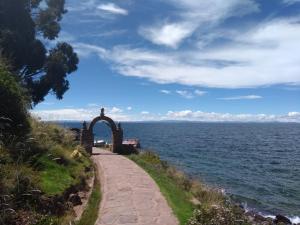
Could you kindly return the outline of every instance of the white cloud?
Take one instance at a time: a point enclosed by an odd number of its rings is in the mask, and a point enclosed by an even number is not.
[[[290,117],[300,117],[300,112],[289,112],[288,115]]]
[[[221,100],[249,100],[260,99],[264,97],[257,95],[247,95],[245,96],[234,96],[230,97],[218,98]]]
[[[300,1],[300,0],[283,0],[283,3],[289,5],[296,4],[294,3],[299,3]]]
[[[170,24],[166,24],[160,25],[156,27],[144,27],[139,29],[139,33],[145,38],[156,44],[161,45],[165,45],[173,48],[177,48],[181,41],[187,37],[191,35],[194,29],[187,24],[169,23]]]
[[[100,56],[100,57],[106,55],[107,51],[107,50],[101,47],[89,44],[77,42],[76,42],[72,44],[72,45],[78,55],[82,57],[87,57],[91,55],[92,54],[96,54]]]
[[[118,15],[129,15],[128,10],[122,8],[114,3],[108,2],[100,4],[99,5],[99,0],[79,0],[81,1],[73,0],[68,0],[66,6],[67,10],[70,12],[69,16],[72,16],[72,19],[65,21],[69,23],[74,23],[74,21],[77,23],[99,23],[99,19],[113,19],[117,18]],[[129,4],[124,3],[127,5]]]
[[[90,120],[95,117],[97,116],[97,112],[95,111],[84,109],[71,109],[65,108],[67,109],[47,110],[36,110],[32,111],[32,114],[36,116],[41,118],[42,120],[49,121],[72,120],[80,121],[85,120]]]
[[[194,96],[191,92],[184,90],[177,90],[176,93],[183,97],[187,99],[191,99],[195,97]]]
[[[236,0],[209,0],[211,1],[203,0],[168,0],[177,10],[177,15],[181,18],[176,22],[160,22],[154,25],[140,28],[139,33],[145,38],[155,44],[169,46],[167,47],[177,48],[180,43],[186,38],[192,35],[195,31],[208,29],[214,27],[226,19],[232,17],[240,16],[259,11],[258,4],[251,0],[242,0],[244,1]]]
[[[208,92],[204,91],[202,91],[197,89],[193,91],[181,90],[176,90],[175,93],[176,93],[182,97],[189,99],[191,99],[197,96],[202,96],[206,94]],[[160,90],[161,93],[167,94],[171,94],[171,91],[167,90]]]
[[[170,94],[172,92],[168,90],[160,90],[161,93],[166,94]]]
[[[195,89],[194,94],[198,96],[202,96],[206,94],[207,92],[206,91],[196,90]]]
[[[179,50],[175,52],[163,52],[145,49],[131,49],[127,47],[115,47],[105,55],[100,56],[109,60],[114,63],[114,69],[124,75],[145,78],[158,83],[177,83],[185,85],[224,88],[244,88],[264,86],[280,84],[295,85],[300,85],[300,68],[299,59],[300,45],[299,41],[300,37],[300,24],[297,19],[288,19],[284,20],[274,20],[261,25],[244,33],[239,34],[234,38],[233,43],[214,49],[207,49],[200,51],[198,49],[186,50]]]
[[[114,113],[114,107],[110,108],[106,108],[105,114],[117,121],[145,121],[154,120],[158,121],[169,120],[195,121],[214,122],[295,122],[300,123],[300,112],[290,112],[285,115],[251,114],[238,114],[224,113],[208,112],[187,110],[177,111],[168,111],[165,115],[157,114],[151,114],[147,111],[142,111],[140,115],[138,116],[124,114],[124,113],[118,110]],[[71,108],[73,109],[66,108],[61,109],[53,110],[33,110],[31,113],[35,116],[40,118],[45,121],[64,121],[68,120],[77,121],[89,121],[91,120],[100,114],[100,110],[97,108]]]
[[[231,37],[233,42],[213,49],[203,49],[200,51],[196,48],[188,50],[166,51],[142,49],[143,48],[131,48],[127,46],[117,46],[110,50],[97,46],[81,43],[74,43],[75,50],[85,56],[92,54],[97,54],[100,58],[108,61],[112,63],[112,68],[117,72],[123,75],[144,78],[154,82],[163,84],[172,83],[177,83],[185,85],[222,88],[248,88],[283,84],[300,86],[300,66],[299,62],[300,42],[300,18],[288,18],[290,19],[272,20],[260,25],[245,32],[237,33]]]
[[[106,4],[101,4],[97,6],[97,9],[99,9],[109,13],[116,14],[124,15],[128,15],[128,11],[127,10],[120,7],[113,3],[104,3]]]
[[[236,114],[224,113],[206,112],[198,111],[184,110],[182,111],[169,111],[163,119],[172,120],[183,120],[192,121],[215,122],[300,122],[300,114],[299,112],[295,112],[289,113],[286,115],[278,115],[256,114]]]
[[[115,107],[114,107],[109,111],[114,114],[116,113],[120,113],[124,111],[123,110],[119,108]]]
[[[50,110],[34,110],[30,112],[35,116],[40,118],[45,121],[78,121],[89,121],[96,117],[100,115],[100,109],[97,107],[93,107],[89,108],[66,108]],[[122,110],[116,107],[104,107],[105,109],[105,114],[117,121],[129,121],[133,119],[129,116],[122,113]]]
[[[131,111],[132,109],[131,105],[130,107],[129,105],[127,108],[128,111]]]

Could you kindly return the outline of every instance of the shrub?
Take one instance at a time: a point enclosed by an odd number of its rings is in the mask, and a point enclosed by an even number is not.
[[[236,214],[234,212],[234,210],[229,207],[213,205],[209,207],[204,207],[200,205],[199,208],[194,211],[193,215],[189,220],[187,224],[188,225],[250,225],[246,218],[245,219],[242,215]]]
[[[30,121],[32,129],[31,134],[32,139],[33,137],[33,142],[39,145],[40,148],[50,149],[54,144],[61,145],[61,146],[70,148],[75,147],[77,143],[73,140],[75,139],[74,134],[72,131],[65,129],[55,124],[48,123],[40,121],[38,121],[35,119],[31,119]]]
[[[214,189],[210,187],[208,187],[204,184],[197,181],[193,181],[192,183],[191,190],[192,193],[195,198],[205,206],[218,205],[224,205],[227,199],[221,191],[217,189]]]
[[[150,151],[144,151],[144,152],[140,154],[140,158],[145,161],[151,164],[156,165],[160,165],[161,163],[160,157],[156,154]]]
[[[5,140],[8,136],[15,135],[21,138],[23,135],[28,133],[29,129],[28,114],[27,110],[29,107],[28,99],[24,90],[17,82],[16,77],[7,71],[5,67],[0,64],[0,141],[2,138],[2,142],[5,142]]]

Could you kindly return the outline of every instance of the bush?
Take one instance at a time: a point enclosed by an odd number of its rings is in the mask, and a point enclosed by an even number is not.
[[[35,120],[36,119],[31,119],[30,121],[32,129],[31,133],[31,137],[33,142],[39,144],[39,148],[50,149],[54,145],[60,145],[64,147],[73,148],[78,144],[74,141],[75,137],[74,133],[71,131],[63,128],[55,124],[48,123]]]
[[[29,107],[28,99],[24,90],[18,83],[16,79],[12,74],[7,71],[5,67],[0,64],[0,141],[5,142],[6,137],[13,135],[20,137],[28,133],[29,129],[28,114],[27,110]]]
[[[213,205],[209,207],[198,206],[200,207],[194,211],[193,215],[189,220],[187,224],[188,225],[250,225],[246,218],[243,217],[243,215],[236,214],[233,209],[229,207]]]

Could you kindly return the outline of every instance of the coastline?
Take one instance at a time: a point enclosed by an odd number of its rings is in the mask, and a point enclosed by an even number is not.
[[[286,224],[291,224],[296,225],[300,224],[300,216],[296,215],[297,216],[290,216],[279,214],[275,214],[265,213],[261,212],[254,207],[249,208],[246,203],[242,203],[242,204],[232,199],[234,198],[228,194],[227,194],[225,189],[219,188],[217,189],[201,181],[202,185],[206,185],[204,186],[210,191],[221,193],[224,197],[229,203],[232,207],[236,207],[240,209],[241,210],[243,215],[247,217],[251,223],[252,224],[277,224],[277,223],[286,221],[285,225]],[[168,167],[171,167],[175,169],[177,173],[179,173],[189,180],[188,182],[199,182],[196,178],[196,180],[192,178],[185,173],[181,171],[171,163],[166,161],[161,161],[158,154],[156,153],[150,152],[146,150],[142,149],[140,154],[150,154],[148,153],[155,155],[160,162],[160,163],[164,164]],[[149,171],[140,163],[133,157],[128,157],[131,159],[144,169],[149,173]],[[199,202],[196,199],[195,209],[198,207]],[[288,223],[289,220],[292,223]]]

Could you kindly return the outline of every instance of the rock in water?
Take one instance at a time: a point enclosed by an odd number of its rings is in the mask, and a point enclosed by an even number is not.
[[[276,215],[276,217],[274,221],[275,224],[283,223],[286,224],[292,224],[290,220],[286,217],[282,215]]]

